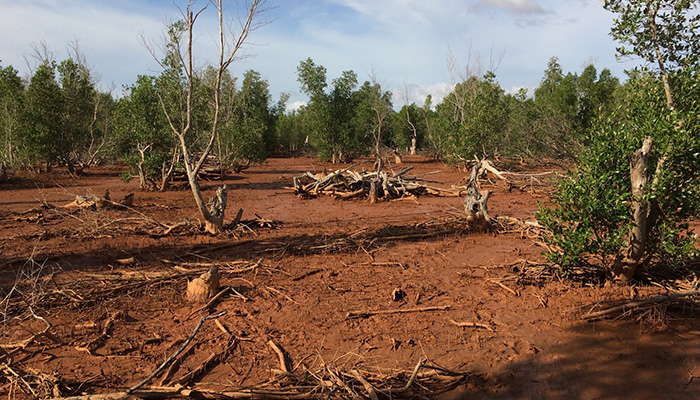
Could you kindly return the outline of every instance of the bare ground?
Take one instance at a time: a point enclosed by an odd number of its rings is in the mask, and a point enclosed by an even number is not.
[[[472,233],[462,222],[459,198],[420,197],[417,201],[368,202],[335,200],[331,198],[297,199],[289,188],[293,175],[335,167],[310,158],[274,159],[225,179],[229,187],[229,219],[240,206],[252,229],[239,229],[214,237],[197,232],[197,215],[189,190],[138,193],[136,183],[119,181],[119,169],[90,170],[85,177],[73,178],[60,173],[36,176],[15,176],[0,185],[0,282],[4,299],[0,362],[0,395],[15,398],[46,397],[123,391],[144,379],[183,344],[206,312],[183,300],[187,280],[209,268],[204,263],[221,263],[222,285],[231,289],[213,308],[211,313],[226,312],[218,321],[206,320],[165,381],[161,372],[148,386],[170,386],[214,356],[209,366],[184,384],[209,394],[258,389],[274,392],[296,387],[301,394],[334,397],[369,396],[364,386],[351,378],[353,369],[378,386],[404,386],[417,363],[425,364],[405,396],[493,399],[694,399],[700,397],[700,325],[692,304],[662,306],[616,320],[589,322],[580,318],[590,310],[636,298],[644,298],[668,292],[658,285],[610,286],[589,278],[560,279],[540,264],[545,262],[535,238],[522,229],[503,229],[497,233]],[[513,188],[497,181],[481,187],[495,192],[488,205],[493,214],[531,220],[539,202],[547,202],[546,185]],[[135,191],[134,209],[99,211],[37,208],[43,202],[58,205],[71,202],[77,194],[103,194],[108,187],[114,200]],[[441,172],[424,177],[443,187],[459,183],[465,173],[439,163],[409,157],[404,164],[415,166],[415,173]],[[460,380],[428,375],[431,365],[462,373]],[[270,341],[286,350],[290,373],[285,375]],[[188,224],[162,237],[165,226],[188,220]],[[220,182],[209,182],[204,185],[209,197]],[[392,312],[353,318],[353,312]],[[396,288],[406,295],[397,302],[391,296]],[[335,374],[345,385],[332,383]],[[306,387],[316,378],[317,388]]]

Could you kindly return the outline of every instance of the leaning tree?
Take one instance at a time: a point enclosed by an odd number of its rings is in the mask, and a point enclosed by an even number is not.
[[[251,32],[262,25],[257,19],[264,10],[265,0],[251,0],[246,6],[244,18],[239,20],[240,24],[237,30],[223,20],[226,6],[222,0],[211,0],[195,10],[195,1],[189,0],[185,9],[181,10],[184,23],[183,37],[179,36],[171,37],[177,49],[177,60],[185,75],[184,91],[185,95],[184,114],[184,124],[176,124],[162,99],[161,104],[171,130],[179,143],[183,161],[189,184],[199,212],[205,222],[205,231],[214,234],[221,232],[226,208],[227,192],[226,184],[217,190],[216,195],[207,207],[198,182],[198,174],[217,140],[221,114],[222,95],[221,90],[222,78],[230,65],[238,59],[241,50]],[[196,21],[211,4],[217,10],[219,32],[218,39],[219,55],[213,85],[213,110],[204,150],[196,157],[190,149],[190,136],[194,134],[193,129],[195,111],[194,109],[197,78],[194,66],[193,36]]]

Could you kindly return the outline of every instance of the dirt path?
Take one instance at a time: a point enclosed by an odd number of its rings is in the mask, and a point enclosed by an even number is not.
[[[189,275],[174,276],[185,269],[200,270],[192,262],[230,262],[222,271],[221,284],[233,289],[214,309],[227,312],[217,324],[207,320],[165,385],[171,383],[230,346],[228,354],[190,382],[199,388],[220,391],[260,386],[275,379],[280,360],[267,342],[271,340],[285,349],[295,371],[315,371],[324,365],[341,372],[356,369],[369,376],[394,376],[400,371],[411,371],[419,359],[467,374],[464,382],[441,398],[542,399],[696,399],[700,393],[700,326],[691,309],[657,309],[636,320],[584,322],[579,317],[597,302],[631,298],[629,287],[587,285],[540,276],[528,265],[544,261],[537,243],[517,232],[476,235],[454,222],[461,212],[461,199],[428,197],[370,205],[364,201],[340,201],[325,197],[301,201],[287,189],[294,174],[334,167],[310,158],[269,160],[229,179],[229,210],[244,208],[244,219],[261,218],[274,221],[274,227],[210,237],[187,229],[162,238],[114,227],[144,225],[144,217],[169,224],[198,218],[189,191],[138,192],[134,181],[127,184],[118,179],[119,170],[103,170],[75,179],[60,174],[0,183],[0,282],[4,299],[3,344],[17,343],[41,331],[46,325],[28,314],[29,308],[47,320],[60,344],[42,336],[0,361],[38,376],[40,372],[66,384],[62,394],[122,391],[146,377],[191,334],[201,315],[182,296]],[[79,194],[102,194],[107,187],[115,199],[135,191],[135,211],[60,213],[20,213],[38,206],[40,201],[63,205]],[[488,205],[493,214],[532,219],[538,201],[548,201],[544,192],[512,190],[500,182],[483,186],[495,192]],[[464,175],[452,168],[420,158],[409,158],[405,164],[415,166],[415,174],[442,171],[427,177],[443,187],[458,183]],[[27,399],[28,388],[0,373],[0,395]],[[347,318],[349,311],[429,310]],[[665,292],[655,286],[639,288],[634,296],[643,297]],[[99,337],[106,320],[114,320],[105,337]],[[399,302],[391,297],[395,288],[406,294]],[[219,182],[204,184],[210,197]],[[454,322],[474,323],[476,327],[457,327]],[[130,258],[135,260],[122,266],[117,260]],[[127,280],[136,286],[121,287]]]

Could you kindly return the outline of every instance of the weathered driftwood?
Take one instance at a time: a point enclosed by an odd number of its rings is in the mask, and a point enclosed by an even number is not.
[[[467,217],[467,222],[473,229],[482,231],[491,229],[492,225],[492,219],[488,212],[487,202],[491,192],[487,190],[482,194],[480,191],[477,178],[479,170],[479,168],[475,165],[472,170],[469,182],[466,190],[467,194],[464,201],[464,206]]]
[[[334,171],[329,173],[315,174],[308,172],[293,178],[293,189],[298,196],[309,197],[323,195],[332,196],[339,199],[366,198],[372,203],[382,200],[386,201],[394,199],[424,195],[429,195],[451,197],[458,197],[460,192],[459,188],[446,189],[435,187],[427,186],[405,176],[414,167],[406,167],[395,173],[385,170],[366,170],[356,171],[352,169],[364,163],[372,162],[369,160],[354,164],[344,169]]]

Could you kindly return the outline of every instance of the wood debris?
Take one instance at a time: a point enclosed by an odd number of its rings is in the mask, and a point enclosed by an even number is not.
[[[206,272],[189,282],[187,286],[187,299],[192,302],[205,303],[215,295],[219,290],[219,276],[218,267],[216,264]]]
[[[121,201],[112,201],[109,189],[105,189],[105,194],[101,197],[94,195],[76,195],[75,200],[72,202],[59,207],[64,208],[100,209],[112,209],[123,210],[133,205],[134,197],[133,193],[128,194]]]
[[[363,170],[356,171],[354,168],[371,161],[363,161],[352,165],[346,168],[323,174],[314,174],[309,172],[293,178],[294,192],[297,196],[305,198],[316,196],[320,194],[334,197],[338,199],[367,198],[372,202],[381,200],[385,201],[407,197],[412,198],[422,195],[429,195],[451,197],[459,197],[461,188],[453,188],[447,189],[429,186],[419,183],[415,178],[411,178],[405,175],[414,168],[406,167],[397,172],[382,170]]]

